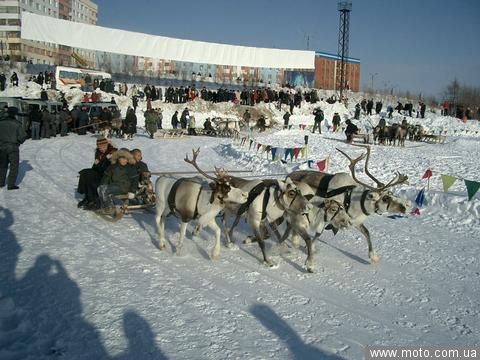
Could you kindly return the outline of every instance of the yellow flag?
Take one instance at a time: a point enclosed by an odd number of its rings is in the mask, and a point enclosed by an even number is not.
[[[445,192],[447,192],[450,187],[454,184],[457,179],[456,177],[445,175],[441,175],[443,186],[444,193]]]

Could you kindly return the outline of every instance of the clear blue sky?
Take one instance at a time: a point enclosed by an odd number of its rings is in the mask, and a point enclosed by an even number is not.
[[[361,87],[370,86],[373,77],[375,88],[392,88],[437,96],[455,77],[464,85],[480,87],[480,0],[352,0],[353,7],[350,18],[350,56],[361,59]],[[176,1],[154,0],[95,0],[99,7],[98,25],[151,34],[187,39],[238,45],[295,49],[307,49],[306,36],[310,36],[310,49],[333,53],[337,53],[339,17],[336,0],[244,0],[240,1],[224,0],[184,0]]]

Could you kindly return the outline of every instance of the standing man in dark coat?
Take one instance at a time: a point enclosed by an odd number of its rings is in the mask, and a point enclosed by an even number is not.
[[[284,121],[284,127],[282,128],[287,129],[288,129],[289,125],[290,113],[287,111],[286,111],[283,117]]]
[[[357,103],[355,106],[355,110],[354,117],[356,120],[359,120],[361,107],[359,106],[361,105]]]
[[[366,107],[367,111],[367,115],[372,115],[373,104],[373,100],[371,99],[367,101]]]
[[[80,113],[78,115],[78,135],[86,135],[87,127],[87,126],[89,122],[89,116],[87,110],[85,106],[82,106],[81,109]]]
[[[137,119],[136,115],[134,111],[130,106],[127,110],[127,114],[124,123],[124,132],[125,138],[132,139],[133,139],[134,134],[136,133]]]
[[[42,113],[42,120],[41,133],[41,137],[42,139],[51,137],[50,136],[50,130],[51,124],[53,121],[52,117],[50,113],[47,108],[48,107],[44,107]]]
[[[318,108],[316,109],[315,109],[313,113],[314,115],[314,125],[312,131],[312,133],[315,133],[315,129],[317,129],[318,127],[319,133],[320,135],[321,133],[321,123],[324,119],[324,113],[322,109]]]
[[[185,108],[182,113],[180,119],[181,128],[184,129],[188,128],[187,127],[188,120],[187,116],[189,116],[189,113],[188,108]]]
[[[175,111],[174,115],[172,116],[171,121],[172,129],[177,129],[179,121],[178,118],[178,111]]]
[[[31,134],[32,140],[40,140],[40,131],[42,119],[42,114],[39,109],[38,107],[33,107],[31,111],[30,110],[29,118],[31,126]]]
[[[0,91],[4,91],[5,90],[6,78],[5,74],[2,72],[0,75]]]
[[[9,107],[7,113],[2,113],[0,116],[0,188],[4,187],[7,181],[7,190],[15,190],[20,188],[15,184],[18,176],[19,158],[19,147],[25,140],[27,136],[23,128],[21,123],[17,121],[16,116],[19,110],[15,107]],[[10,164],[10,168],[7,180],[7,171]]]

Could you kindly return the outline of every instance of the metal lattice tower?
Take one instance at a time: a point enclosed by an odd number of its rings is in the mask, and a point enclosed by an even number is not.
[[[336,88],[340,93],[340,99],[342,99],[344,89],[348,80],[347,77],[346,67],[349,50],[349,37],[350,17],[350,13],[352,9],[352,2],[338,2],[338,10],[340,13],[339,31],[338,46],[338,57],[340,58],[340,62],[337,62],[336,81]]]

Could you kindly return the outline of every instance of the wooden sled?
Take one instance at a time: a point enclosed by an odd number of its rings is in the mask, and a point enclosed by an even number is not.
[[[162,130],[157,130],[157,131],[154,136],[155,138],[164,139],[179,139],[183,137],[188,133],[185,129],[160,129]]]

